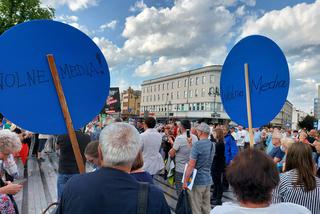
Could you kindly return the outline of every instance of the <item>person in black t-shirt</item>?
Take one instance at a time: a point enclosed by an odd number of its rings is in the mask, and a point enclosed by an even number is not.
[[[79,174],[79,170],[77,165],[69,135],[65,134],[66,135],[62,135],[58,136],[57,145],[57,146],[60,150],[59,163],[58,174],[57,185],[58,199],[60,199],[62,193],[64,188],[64,186],[71,177],[77,174]],[[76,131],[76,135],[83,160],[85,163],[85,160],[84,151],[87,145],[90,141],[90,136],[81,132],[82,131]]]

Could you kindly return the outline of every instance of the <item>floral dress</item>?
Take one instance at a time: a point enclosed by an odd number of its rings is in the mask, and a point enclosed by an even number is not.
[[[14,214],[16,213],[14,207],[14,206],[11,200],[8,195],[2,194],[0,194],[0,213],[3,214]]]

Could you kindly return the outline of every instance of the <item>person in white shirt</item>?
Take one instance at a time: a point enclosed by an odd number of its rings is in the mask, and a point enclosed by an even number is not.
[[[245,140],[248,140],[248,136],[249,136],[246,130],[244,130],[242,126],[238,126],[237,139],[236,137],[237,141],[237,145],[239,149],[239,150],[243,150],[244,148],[245,142],[250,142]]]
[[[145,120],[144,125],[144,132],[140,134],[140,138],[142,146],[143,159],[144,161],[143,170],[149,172],[152,176],[156,174],[161,170],[164,168],[164,162],[162,157],[159,151],[160,151],[161,141],[162,143],[162,137],[160,133],[155,129],[154,128],[156,124],[156,120],[152,117],[149,117]]]
[[[280,180],[276,166],[271,158],[263,152],[259,150],[248,148],[238,154],[227,170],[227,178],[238,201],[237,203],[228,202],[221,205],[223,206],[217,206],[211,210],[210,214],[270,214],[268,213],[277,214],[282,214],[286,213],[295,214],[311,214],[311,211],[304,207],[293,203],[284,203],[272,204],[272,191],[278,184]]]

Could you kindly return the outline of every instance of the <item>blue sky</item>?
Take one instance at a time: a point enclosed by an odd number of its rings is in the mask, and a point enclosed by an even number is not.
[[[289,94],[289,99],[297,108],[310,112],[313,105],[313,99],[316,95],[316,84],[320,82],[320,76],[317,71],[320,66],[320,0],[315,1],[287,0],[193,0],[112,0],[42,0],[42,5],[50,5],[56,9],[56,19],[65,22],[78,28],[87,34],[96,42],[103,52],[111,70],[111,85],[124,89],[130,85],[138,89],[143,80],[213,64],[223,64],[226,55],[238,40],[250,34],[260,34],[270,37],[283,49],[288,61],[291,78],[291,84]]]

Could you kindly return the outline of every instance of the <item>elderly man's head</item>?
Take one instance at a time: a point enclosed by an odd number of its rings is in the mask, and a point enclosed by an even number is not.
[[[278,131],[274,131],[272,135],[272,144],[276,147],[280,146],[281,144],[281,140],[282,136],[280,132]]]
[[[100,150],[103,161],[102,165],[110,167],[131,167],[132,164],[137,156],[139,150],[141,146],[140,141],[140,137],[138,132],[135,127],[126,123],[118,122],[120,123],[114,123],[107,126],[101,132],[99,141],[100,145]]]
[[[0,130],[0,160],[6,160],[8,156],[9,155],[13,153],[19,152],[21,148],[21,142],[17,134],[8,130]]]

